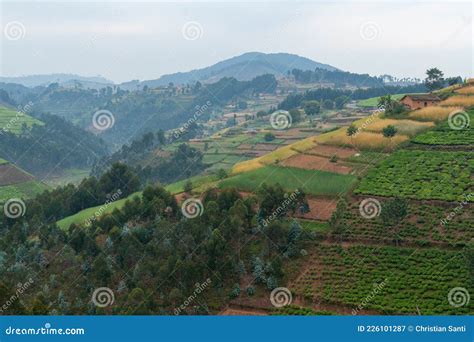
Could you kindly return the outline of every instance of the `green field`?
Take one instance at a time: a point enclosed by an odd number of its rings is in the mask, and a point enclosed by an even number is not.
[[[361,181],[355,190],[356,194],[387,196],[397,196],[416,199],[435,199],[451,201],[462,201],[465,195],[474,192],[474,185],[472,181],[472,175],[474,171],[474,153],[466,152],[414,151],[398,151],[371,170]]]
[[[14,109],[10,109],[5,107],[0,107],[0,129],[4,131],[8,131],[17,134],[21,133],[23,124],[24,125],[29,128],[35,124],[40,125],[44,125],[44,123],[32,117],[25,113],[18,111]]]
[[[64,170],[62,174],[57,176],[52,176],[44,180],[47,184],[53,187],[66,185],[70,183],[74,184],[78,184],[85,178],[89,176],[90,170],[72,169]]]
[[[125,198],[116,201],[108,204],[107,207],[103,206],[98,206],[85,209],[73,215],[67,217],[57,222],[57,225],[62,229],[67,229],[72,223],[80,225],[86,223],[86,220],[94,216],[96,212],[98,212],[101,207],[105,207],[101,212],[104,214],[111,213],[115,208],[120,209],[123,207],[126,201],[131,199],[136,196],[141,196],[141,192],[137,192]]]
[[[225,188],[234,187],[244,191],[255,191],[262,183],[273,184],[280,184],[286,191],[293,191],[298,188],[304,190],[307,194],[335,196],[347,192],[356,181],[356,177],[352,175],[344,175],[321,171],[309,170],[287,167],[268,166],[240,174],[223,180],[218,187]]]
[[[0,186],[0,203],[4,202],[12,198],[19,198],[26,199],[31,198],[49,188],[46,184],[34,180],[26,182],[12,185]]]
[[[344,215],[341,223],[347,228],[343,231],[336,233],[344,239],[358,239],[371,240],[375,242],[383,242],[390,243],[396,240],[403,242],[410,242],[419,245],[423,245],[429,242],[443,242],[453,245],[466,243],[474,238],[474,204],[467,205],[448,221],[446,219],[450,213],[455,211],[459,204],[453,203],[440,205],[420,203],[417,201],[410,201],[408,207],[408,215],[394,228],[388,228],[379,216],[369,220],[361,216],[359,209],[360,201],[354,201],[350,206]],[[443,219],[448,223],[442,225]],[[382,206],[385,200],[380,200]]]
[[[378,102],[380,97],[375,97],[367,99],[359,101],[358,101],[357,105],[361,107],[376,107],[378,106]],[[392,99],[397,100],[401,99],[405,94],[393,94],[395,95],[391,95]]]
[[[370,301],[366,302],[365,308],[375,310],[384,314],[417,314],[417,307],[422,315],[439,314],[472,314],[474,307],[474,301],[462,307],[455,307],[450,305],[447,299],[449,291],[456,287],[465,287],[472,293],[468,266],[462,252],[437,249],[418,249],[395,247],[354,246],[346,248],[334,245],[330,246],[318,245],[310,257],[310,264],[291,290],[310,299],[336,305],[340,304],[355,308],[362,303],[367,296],[374,293]],[[373,293],[376,286],[380,291]]]
[[[449,126],[448,121],[444,121],[435,128],[434,129],[417,136],[411,140],[415,143],[430,145],[474,145],[474,110],[468,111],[470,120],[470,124],[467,128],[460,130],[454,130]]]
[[[5,160],[0,158],[0,165],[3,164],[5,164],[9,162]]]

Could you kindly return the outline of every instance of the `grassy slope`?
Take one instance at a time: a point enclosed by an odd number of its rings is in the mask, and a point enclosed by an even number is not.
[[[0,185],[0,204],[10,199],[15,198],[29,199],[49,188],[47,184],[34,179],[33,180],[34,176],[23,170],[15,166],[14,167],[18,169],[18,172],[27,174],[31,176],[31,180],[27,180],[20,183],[4,185]],[[8,164],[9,162],[5,160],[0,158],[0,164]]]
[[[12,198],[19,198],[26,199],[31,198],[49,188],[46,184],[40,182],[35,180],[26,182],[12,185],[0,186],[0,203],[4,202]]]
[[[40,125],[44,125],[44,123],[39,120],[19,111],[12,109],[0,106],[0,128],[3,130],[9,131],[18,135],[21,131],[22,124],[26,124],[27,127],[31,127],[35,124]]]
[[[265,167],[239,174],[224,180],[218,185],[222,188],[235,187],[244,191],[253,191],[259,187],[262,183],[273,184],[279,183],[285,190],[290,191],[300,188],[308,194],[315,195],[335,196],[339,194],[347,192],[357,179],[352,175],[341,175],[323,171],[307,170],[289,167],[265,166]]]

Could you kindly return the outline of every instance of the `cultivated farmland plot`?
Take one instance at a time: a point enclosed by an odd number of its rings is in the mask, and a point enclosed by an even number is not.
[[[450,201],[462,201],[464,196],[474,191],[474,185],[472,181],[472,175],[474,171],[474,153],[468,152],[416,151],[401,150],[395,153],[373,169],[363,178],[355,190],[356,194],[388,196],[397,196],[415,199],[434,199]]]
[[[469,275],[461,252],[436,249],[421,249],[386,247],[371,247],[359,245],[346,247],[336,246],[318,245],[313,255],[308,255],[306,270],[297,280],[292,289],[297,294],[314,303],[322,303],[338,305],[342,308],[354,309],[363,302],[368,295],[374,292],[374,287],[381,289],[371,300],[366,303],[365,308],[381,314],[417,314],[418,309],[422,315],[437,314],[467,314],[473,312],[474,307],[473,303],[461,308],[455,308],[449,304],[446,296],[451,288],[469,283]]]

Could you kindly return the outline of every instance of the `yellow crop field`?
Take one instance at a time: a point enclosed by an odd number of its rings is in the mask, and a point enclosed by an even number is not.
[[[387,127],[388,125],[392,125],[396,127],[398,131],[398,134],[403,135],[413,136],[434,126],[434,122],[422,122],[411,120],[404,119],[400,120],[384,118],[377,117],[370,122],[367,120],[363,121],[359,120],[354,124],[361,129],[366,132],[374,132],[378,133],[382,132],[383,128]]]
[[[399,144],[409,139],[409,137],[405,135],[397,135],[391,139],[386,138],[380,133],[362,131],[351,138],[346,134],[347,126],[336,131],[316,137],[316,142],[322,144],[341,146],[351,146],[359,149],[378,150],[394,147]]]
[[[474,96],[468,96],[456,95],[458,96],[453,96],[448,98],[442,102],[441,103],[442,106],[461,106],[465,107],[474,106]]]
[[[426,107],[418,110],[413,111],[409,113],[409,117],[414,119],[426,121],[429,120],[438,121],[442,121],[447,119],[450,113],[458,110],[462,110],[462,107],[447,107],[435,106]]]
[[[474,86],[468,86],[470,87],[465,87],[455,91],[456,93],[464,95],[474,95]]]
[[[260,168],[264,166],[264,164],[260,163],[259,158],[244,161],[236,164],[232,167],[231,174],[236,174],[244,172],[246,172]]]

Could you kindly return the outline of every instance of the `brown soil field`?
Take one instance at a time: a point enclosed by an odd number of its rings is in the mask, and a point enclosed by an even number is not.
[[[235,316],[261,316],[268,315],[268,314],[262,311],[255,310],[249,309],[232,308],[228,308],[224,310],[218,315]]]
[[[325,220],[323,221],[329,220],[332,214],[335,210],[337,205],[337,200],[319,198],[315,198],[307,197],[307,201],[311,211],[302,215],[300,214],[295,216],[301,218],[315,220]]]
[[[0,167],[0,184],[1,186],[21,183],[32,180],[35,178],[28,174],[17,168],[11,164],[2,164]]]
[[[340,158],[344,159],[352,156],[359,152],[358,151],[354,149],[348,148],[343,148],[335,146],[321,145],[319,145],[308,151],[305,153],[319,155],[327,157],[332,157],[330,156],[336,155]]]
[[[352,172],[352,168],[347,166],[341,165],[340,162],[334,163],[327,158],[311,155],[299,154],[284,160],[281,164],[284,166],[288,166],[293,167],[310,170],[318,170],[332,172],[342,174],[348,174]]]

